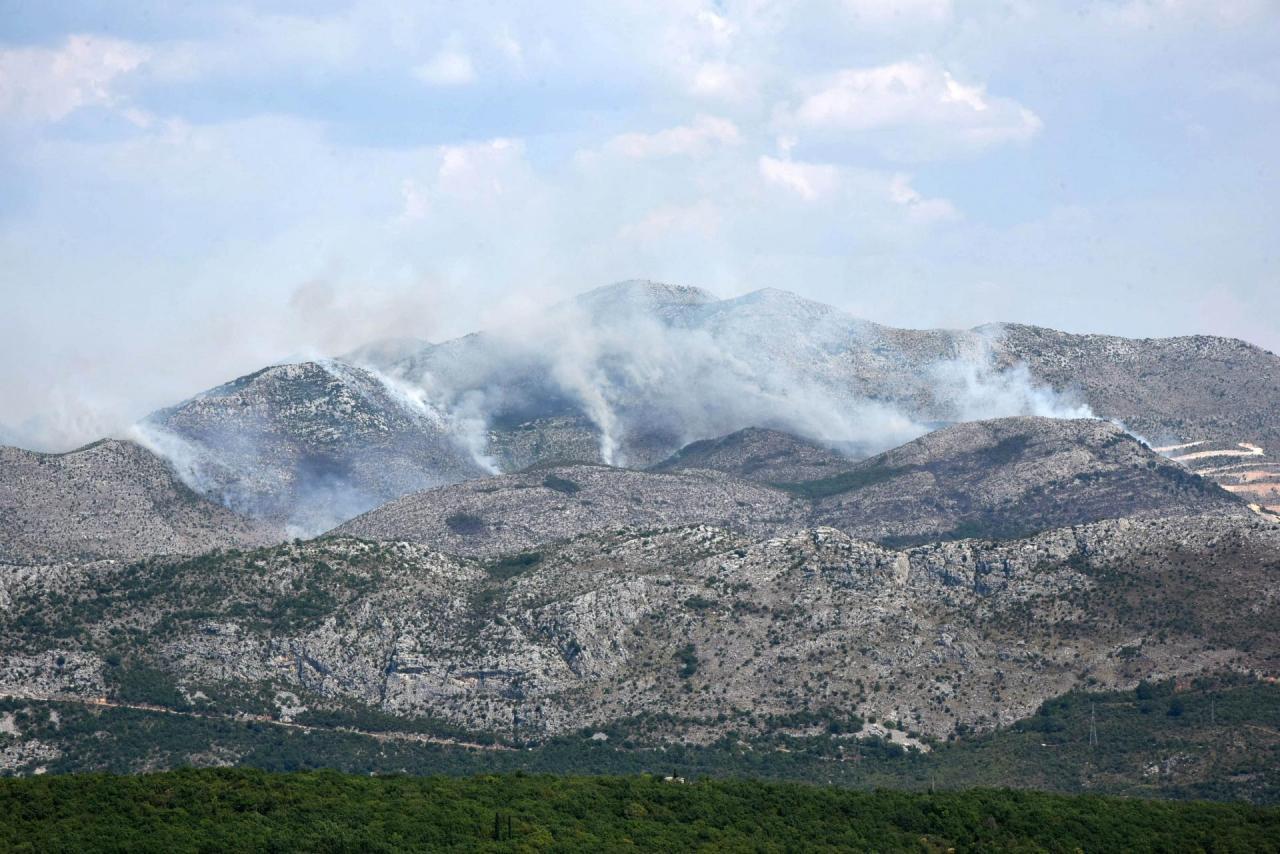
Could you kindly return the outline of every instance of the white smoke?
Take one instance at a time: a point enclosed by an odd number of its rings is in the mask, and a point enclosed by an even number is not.
[[[608,464],[641,466],[666,456],[685,444],[754,426],[786,430],[856,455],[869,455],[904,443],[948,422],[1026,415],[1066,418],[1093,417],[1087,405],[1036,382],[1026,365],[1000,366],[992,340],[976,332],[899,334],[781,292],[765,292],[723,302],[642,286],[605,291],[510,321],[484,333],[397,354],[394,361],[375,364],[383,350],[366,347],[368,362],[312,359],[375,409],[393,405],[431,434],[447,437],[485,473],[500,472],[495,433],[545,416],[584,419],[593,426],[600,460]],[[150,421],[135,426],[130,436],[169,461],[184,483],[240,512],[284,519],[298,535],[316,534],[384,500],[362,492],[322,458],[271,474],[278,425],[257,422],[246,412],[236,424],[194,443]],[[413,470],[387,472],[401,489],[419,489],[442,482],[443,473]],[[286,477],[285,488],[263,477]],[[336,455],[357,453],[344,446]]]
[[[885,350],[879,338],[884,330],[830,309],[777,292],[744,298],[729,310],[726,303],[647,304],[631,286],[610,299],[599,294],[524,317],[477,336],[434,347],[425,363],[403,368],[396,381],[416,387],[442,415],[476,459],[492,470],[495,461],[487,449],[488,429],[496,417],[539,396],[566,400],[597,429],[600,460],[615,465],[636,464],[631,451],[638,437],[662,436],[671,448],[755,425],[782,429],[836,446],[872,453],[909,441],[942,423],[1029,414],[1061,418],[1093,417],[1089,406],[1036,382],[1024,364],[998,369],[991,342],[977,333],[957,332],[960,355],[934,362],[903,353],[893,371],[873,381],[861,376],[857,354]]]
[[[149,421],[142,421],[131,425],[125,432],[123,437],[135,442],[168,462],[174,472],[183,483],[198,493],[216,498],[227,504],[225,497],[220,494],[220,484],[212,472],[216,464],[211,458],[209,450]]]
[[[1094,413],[1090,407],[1035,381],[1026,365],[1022,363],[997,371],[990,355],[961,358],[938,363],[932,369],[939,399],[952,404],[958,421],[970,421],[994,418],[1027,415],[1055,418],[1094,418]]]

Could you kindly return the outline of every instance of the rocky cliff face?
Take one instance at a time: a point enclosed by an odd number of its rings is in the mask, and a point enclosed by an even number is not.
[[[150,681],[186,696],[254,696],[317,709],[350,702],[408,718],[426,714],[474,731],[509,732],[514,717],[529,738],[650,714],[667,721],[656,737],[701,740],[768,729],[770,718],[803,709],[885,720],[937,737],[965,728],[986,729],[1028,714],[1042,701],[1077,686],[1131,686],[1139,680],[1228,668],[1273,674],[1279,664],[1280,527],[1268,520],[1201,517],[1105,521],[1007,543],[957,542],[893,551],[821,528],[761,540],[706,526],[588,535],[547,550],[478,561],[447,557],[419,546],[334,538],[264,550],[129,565],[95,564],[68,571],[5,570],[0,578],[3,661],[0,691],[88,696],[145,673]]]
[[[179,481],[165,461],[132,442],[105,440],[65,454],[47,454],[0,447],[0,563],[23,564],[115,558],[130,559],[153,554],[192,554],[223,546],[254,545],[272,541],[270,530],[196,494]]]

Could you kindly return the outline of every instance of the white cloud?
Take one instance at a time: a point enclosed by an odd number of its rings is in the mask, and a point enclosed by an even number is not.
[[[524,171],[524,144],[518,140],[500,138],[482,143],[445,146],[441,147],[441,159],[437,174],[437,186],[443,191],[455,196],[480,198],[501,196],[505,192],[508,180],[514,170]]]
[[[924,60],[898,62],[869,68],[844,70],[812,80],[802,87],[805,92],[797,106],[782,113],[781,123],[787,127],[818,133],[869,133],[902,132],[904,138],[887,140],[889,147],[908,157],[931,157],[958,149],[965,151],[980,150],[1004,143],[1025,141],[1037,135],[1043,123],[1034,112],[1010,99],[990,96],[982,86],[963,83],[935,61]]]
[[[692,205],[663,207],[652,211],[639,221],[623,226],[619,231],[619,237],[625,240],[650,242],[671,234],[690,235],[706,238],[714,236],[721,226],[722,217],[717,207],[708,200],[702,200]]]
[[[1227,27],[1244,25],[1261,17],[1275,14],[1275,4],[1269,0],[1129,0],[1110,6],[1103,5],[1101,10],[1107,19],[1134,29],[1145,30],[1168,25],[1199,24]]]
[[[724,145],[738,145],[741,141],[741,135],[736,125],[727,119],[700,114],[691,124],[679,126],[649,134],[631,133],[616,136],[608,145],[609,149],[626,157],[645,158],[681,155],[694,156],[705,154],[714,147]]]
[[[412,179],[406,178],[401,185],[402,208],[401,215],[401,220],[405,222],[413,222],[425,218],[429,210],[427,194],[417,182]]]
[[[844,5],[855,20],[881,27],[888,25],[899,25],[913,23],[934,23],[944,21],[950,17],[952,10],[952,0],[844,0]]]
[[[833,190],[838,182],[838,168],[829,165],[797,162],[765,156],[761,156],[758,161],[759,172],[766,182],[794,193],[807,201],[813,201]]]
[[[699,65],[694,69],[689,85],[691,93],[698,96],[733,101],[740,101],[747,97],[749,90],[746,72],[742,67],[723,62],[707,62]]]
[[[913,221],[927,223],[954,219],[958,217],[958,212],[949,200],[941,198],[926,198],[911,186],[909,176],[898,174],[891,179],[888,191],[890,200],[905,208]]]
[[[148,58],[148,51],[130,42],[86,35],[72,35],[58,48],[16,48],[0,50],[0,115],[25,122],[55,122],[83,107],[94,106],[115,107],[122,101],[113,88],[119,78],[139,68]],[[136,119],[143,115],[133,110]]]
[[[415,77],[424,83],[435,86],[458,86],[473,83],[476,77],[470,57],[465,53],[451,48],[441,52],[428,62],[418,66],[414,70]]]

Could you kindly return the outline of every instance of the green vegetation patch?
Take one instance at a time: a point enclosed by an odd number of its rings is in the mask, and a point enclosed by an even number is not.
[[[848,472],[821,479],[792,482],[782,482],[771,484],[776,488],[805,499],[817,500],[853,491],[888,481],[912,471],[911,466],[890,466],[882,464],[873,464]]]
[[[449,515],[445,520],[446,527],[455,534],[466,536],[483,534],[486,530],[486,524],[483,518],[474,514],[460,512]]]
[[[469,778],[366,777],[326,772],[274,774],[251,770],[207,769],[131,777],[91,775],[0,780],[0,850],[256,851],[555,850],[812,850],[1163,851],[1167,850],[1280,851],[1280,809],[1226,804],[1156,802],[995,790],[935,793],[864,792],[794,784],[735,781],[668,782],[656,777],[485,776]]]
[[[519,575],[537,565],[542,561],[543,557],[542,553],[534,551],[501,556],[485,564],[485,570],[492,579],[499,581],[504,581]]]
[[[575,494],[580,491],[582,487],[575,481],[552,474],[548,474],[542,482],[543,486],[554,491],[569,495]]]

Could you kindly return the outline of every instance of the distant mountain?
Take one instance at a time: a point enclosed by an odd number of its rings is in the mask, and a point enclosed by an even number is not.
[[[69,453],[49,454],[0,447],[0,563],[19,564],[73,562],[103,559],[128,559],[159,554],[193,554],[220,547],[257,545],[272,541],[271,532],[188,489],[174,474],[166,462],[133,442],[104,440]]]
[[[996,342],[995,349],[1002,360],[1026,363],[1034,377],[1055,389],[1076,389],[1099,415],[1118,419],[1157,445],[1208,439],[1280,443],[1280,357],[1240,340],[1202,335],[1157,339],[1132,339],[1101,335],[1076,335],[1033,326],[1006,324],[979,328]]]
[[[584,447],[596,445],[593,461],[641,467],[661,462],[685,444],[752,426],[772,428],[843,445],[865,455],[913,438],[941,422],[1019,414],[1082,414],[1080,406],[1046,389],[1035,389],[1025,374],[997,370],[988,336],[977,332],[895,330],[852,317],[834,308],[772,288],[722,301],[701,290],[646,282],[627,282],[590,292],[529,319],[524,325],[480,333],[430,346],[397,360],[373,359],[369,366],[420,388],[443,410],[464,413],[487,428],[487,447],[499,462],[510,445],[546,444],[552,457],[517,456],[520,464],[561,457],[568,446],[579,460]],[[545,441],[528,439],[545,431],[555,435]]]
[[[195,488],[235,509],[285,524],[301,534],[317,532],[409,492],[546,463],[603,463],[634,468],[675,465],[666,461],[684,446],[752,427],[783,432],[860,458],[879,453],[948,424],[1015,416],[1079,417],[1093,414],[1119,420],[1160,447],[1198,441],[1229,448],[1245,443],[1263,450],[1246,470],[1188,462],[1261,506],[1280,506],[1280,470],[1265,463],[1280,445],[1280,358],[1242,342],[1208,337],[1143,340],[1063,333],[1017,325],[993,325],[970,330],[903,330],[863,321],[837,309],[772,288],[721,301],[697,288],[633,281],[600,288],[507,326],[436,344],[404,339],[370,344],[341,360],[278,366],[244,377],[147,418],[141,433]]]
[[[206,392],[176,406],[152,414],[139,426],[141,436],[173,461],[188,483],[237,511],[284,524],[301,533],[316,532],[409,491],[486,473],[452,433],[446,419],[414,390],[402,388],[366,370],[335,362],[309,362],[270,367]]]
[[[1135,340],[1095,335],[1076,335],[1014,324],[994,324],[970,330],[906,330],[872,323],[783,291],[768,289],[721,301],[700,290],[646,282],[628,282],[591,291],[518,328],[479,333],[378,362],[376,368],[422,387],[443,410],[462,408],[488,428],[487,446],[500,463],[518,428],[522,448],[543,443],[552,456],[518,455],[515,467],[560,455],[571,446],[576,460],[595,443],[595,460],[638,466],[656,465],[685,444],[755,425],[843,445],[863,455],[885,450],[942,424],[1016,415],[1097,416],[1117,419],[1159,445],[1201,440],[1280,445],[1280,358],[1241,341],[1207,337]]]

